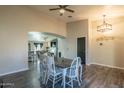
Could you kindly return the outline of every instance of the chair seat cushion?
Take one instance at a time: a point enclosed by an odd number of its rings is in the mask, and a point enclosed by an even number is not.
[[[75,71],[71,70],[71,74],[70,71],[70,69],[67,69],[66,74],[67,77],[75,77]]]
[[[60,67],[55,67],[55,71],[57,72],[53,73],[54,72],[50,73],[52,76],[56,75],[54,76],[61,75],[63,74],[63,69],[59,68]]]
[[[63,73],[63,69],[59,67],[55,67],[56,73],[61,73],[62,74]]]

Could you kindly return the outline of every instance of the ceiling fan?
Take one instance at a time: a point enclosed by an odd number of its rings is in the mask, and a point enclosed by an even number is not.
[[[73,10],[66,8],[70,5],[57,5],[60,7],[56,8],[49,9],[50,11],[59,10],[60,14],[61,17],[65,12],[66,11],[73,13],[74,13],[74,10]]]

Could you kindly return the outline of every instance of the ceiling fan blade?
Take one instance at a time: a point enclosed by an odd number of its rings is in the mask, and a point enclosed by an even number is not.
[[[63,5],[64,8],[68,7],[70,5]]]
[[[50,11],[54,10],[58,10],[62,8],[53,8],[48,10],[50,10]]]
[[[70,9],[65,8],[65,10],[73,13],[75,11]]]
[[[59,5],[60,8],[63,8],[63,5]]]

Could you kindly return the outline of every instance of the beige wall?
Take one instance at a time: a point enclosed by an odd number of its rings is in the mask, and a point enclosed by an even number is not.
[[[101,24],[102,21],[92,21],[92,30],[91,35],[92,33],[91,42],[92,40],[91,47],[91,63],[103,64],[104,65],[112,66],[124,68],[124,56],[123,58],[124,54],[124,17],[119,17],[117,18],[109,19],[108,22],[112,24],[112,31],[104,33],[100,33],[96,31],[98,30],[96,29],[97,25]],[[105,36],[112,36],[116,39],[112,40],[96,41],[97,40],[95,39],[104,35]],[[103,44],[101,47],[99,44],[101,41]]]
[[[81,20],[79,21],[71,22],[67,24],[67,42],[66,46],[67,44],[66,56],[67,58],[71,58],[72,59],[76,57],[77,55],[77,38],[80,37],[86,37],[86,56],[87,56],[88,51],[87,46],[88,48],[88,42],[87,44],[88,40],[87,42],[88,38],[88,20]],[[86,58],[86,62],[87,62],[87,58]]]
[[[0,76],[3,75],[28,69],[28,45],[28,37],[27,32],[35,31],[42,32],[49,32],[57,34],[64,36],[66,36],[66,24],[60,20],[55,19],[43,14],[38,11],[36,11],[26,6],[0,6]]]

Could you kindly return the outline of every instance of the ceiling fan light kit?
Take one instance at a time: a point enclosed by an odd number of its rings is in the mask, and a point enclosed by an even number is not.
[[[65,13],[65,10],[64,9],[60,9],[59,12],[61,13]]]
[[[69,5],[57,5],[60,7],[56,8],[48,9],[51,11],[59,10],[60,16],[64,15],[65,12],[75,13],[73,12],[75,11],[67,8]],[[71,17],[72,17],[72,16],[71,15]]]

